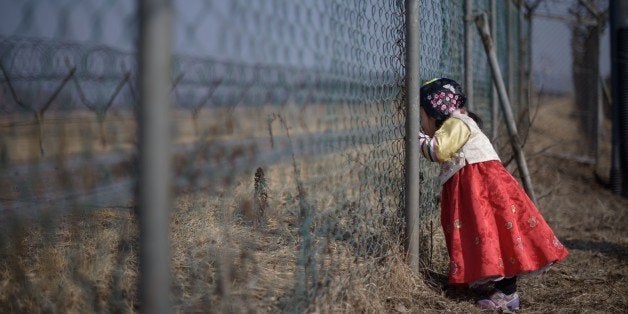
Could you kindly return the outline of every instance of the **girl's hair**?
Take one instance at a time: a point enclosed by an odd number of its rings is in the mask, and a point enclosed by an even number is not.
[[[428,81],[421,86],[420,91],[420,105],[430,117],[434,118],[436,122],[436,127],[440,127],[455,109],[461,109],[465,112],[482,128],[482,119],[476,114],[465,109],[466,101],[466,97],[462,90],[462,87],[455,81],[448,78],[436,78]]]

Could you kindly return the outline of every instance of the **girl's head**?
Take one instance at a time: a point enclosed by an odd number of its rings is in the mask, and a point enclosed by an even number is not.
[[[420,89],[421,125],[424,132],[433,137],[435,132],[454,111],[461,109],[460,112],[469,116],[476,122],[479,128],[482,128],[483,123],[481,118],[476,114],[465,109],[466,101],[466,97],[462,91],[461,86],[453,80],[446,78],[437,78],[426,82]]]
[[[438,78],[429,81],[422,85],[420,89],[420,104],[422,111],[421,126],[429,133],[431,133],[441,126],[444,121],[457,109],[465,107],[466,97],[462,91],[461,86],[453,80],[446,78]]]

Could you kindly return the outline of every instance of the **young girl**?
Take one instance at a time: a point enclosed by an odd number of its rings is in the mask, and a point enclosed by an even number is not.
[[[421,123],[422,131],[419,138],[422,154],[428,159],[441,164],[440,180],[442,185],[441,202],[441,222],[444,232],[450,260],[449,273],[449,284],[462,284],[473,286],[491,281],[495,281],[495,291],[488,297],[479,301],[477,305],[483,309],[515,310],[519,308],[519,297],[516,291],[516,280],[519,275],[546,271],[552,264],[565,258],[568,252],[556,237],[535,206],[517,182],[503,166],[489,139],[483,134],[477,123],[478,117],[464,109],[466,99],[459,84],[447,78],[433,79],[420,88]]]

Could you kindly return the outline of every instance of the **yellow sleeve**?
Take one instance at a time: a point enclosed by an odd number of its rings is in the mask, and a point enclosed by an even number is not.
[[[461,120],[456,118],[448,118],[443,124],[435,133],[434,136],[435,141],[434,145],[436,157],[440,161],[446,161],[450,159],[454,153],[456,153],[468,140],[471,134],[469,127]]]

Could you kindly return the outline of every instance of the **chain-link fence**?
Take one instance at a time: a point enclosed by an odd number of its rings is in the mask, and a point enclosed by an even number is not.
[[[170,298],[175,311],[293,311],[316,310],[386,311],[392,282],[403,253],[404,234],[405,116],[405,1],[255,1],[174,1],[174,42],[171,95],[173,199],[169,230],[171,270]],[[0,232],[0,303],[5,311],[135,311],[142,304],[137,290],[139,238],[136,218],[138,73],[137,68],[138,9],[133,1],[47,1],[1,2],[0,77]],[[447,76],[464,83],[466,73],[473,75],[474,109],[484,118],[487,133],[500,125],[488,64],[471,17],[465,17],[465,1],[420,0],[420,78]],[[527,115],[526,83],[530,64],[526,56],[528,22],[522,17],[524,8],[509,1],[472,1],[472,14],[488,12],[494,24],[496,45],[518,118]],[[425,222],[438,213],[437,166],[422,163],[420,208],[424,235],[430,232]],[[465,35],[472,36],[472,69],[465,70]],[[420,251],[429,257],[432,249],[423,245]]]

